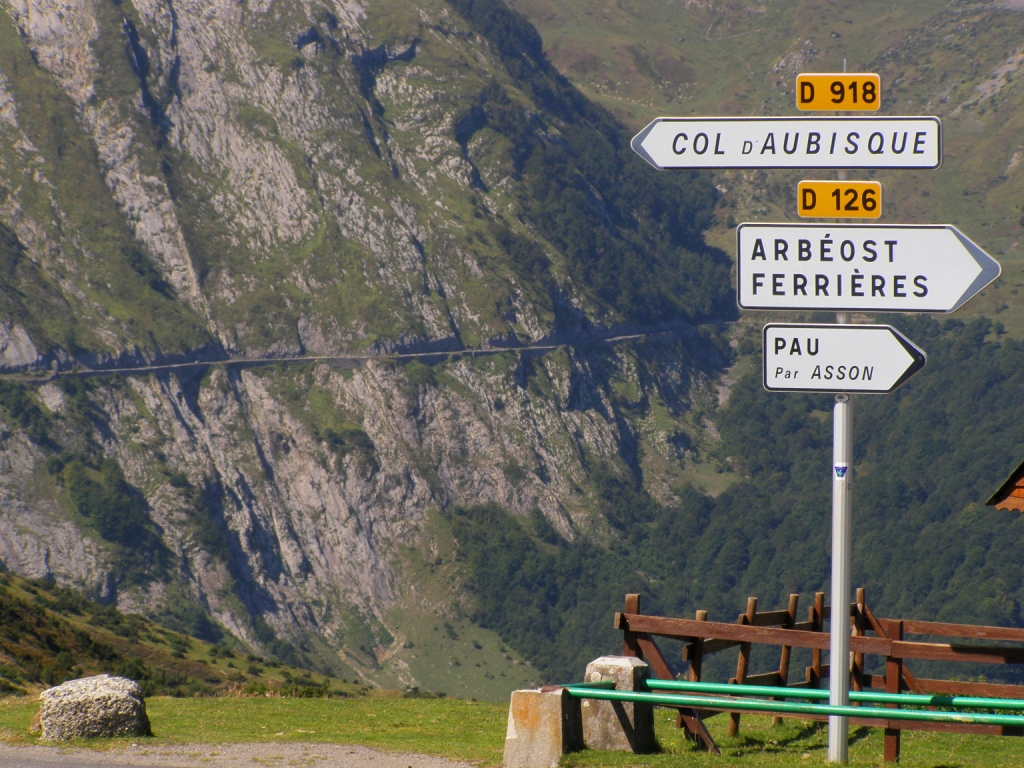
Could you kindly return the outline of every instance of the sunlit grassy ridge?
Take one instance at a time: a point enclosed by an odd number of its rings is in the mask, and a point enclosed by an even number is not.
[[[211,643],[168,629],[136,615],[129,615],[82,597],[78,592],[45,581],[25,579],[4,573],[0,577],[0,693],[19,698],[69,679],[104,673],[125,676],[138,681],[147,695],[210,696],[229,692],[294,696],[360,696],[369,690],[356,682],[318,676],[248,653],[234,640]]]

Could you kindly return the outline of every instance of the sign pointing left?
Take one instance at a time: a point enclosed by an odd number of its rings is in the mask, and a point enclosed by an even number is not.
[[[937,117],[872,117],[765,117],[657,118],[632,139],[631,148],[654,167],[660,169],[732,168],[824,168],[831,169],[938,168],[941,162],[941,123]]]
[[[764,386],[768,391],[890,393],[926,365],[926,354],[891,326],[868,325],[768,324],[764,328]]]

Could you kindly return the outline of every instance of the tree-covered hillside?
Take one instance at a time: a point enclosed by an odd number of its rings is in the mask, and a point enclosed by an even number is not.
[[[479,620],[528,653],[551,679],[577,679],[588,659],[615,649],[622,636],[611,629],[611,617],[628,590],[644,593],[646,609],[683,617],[702,607],[716,620],[731,621],[744,610],[747,596],[759,596],[762,610],[785,606],[788,593],[803,593],[805,607],[813,591],[828,590],[831,490],[831,396],[766,393],[757,370],[734,382],[730,399],[715,418],[721,433],[720,457],[732,462],[741,478],[715,499],[690,487],[675,504],[658,504],[632,479],[594,472],[605,515],[615,530],[606,547],[582,540],[570,544],[550,535],[542,520],[517,521],[493,506],[453,510],[449,520],[460,544]],[[878,615],[1020,627],[1024,572],[1016,553],[1024,533],[1024,520],[1015,513],[998,512],[982,504],[1023,456],[1024,414],[1018,403],[1024,387],[1024,344],[993,335],[991,322],[915,319],[898,325],[930,354],[927,368],[892,396],[854,396],[855,431],[853,583],[866,588],[869,602]],[[739,354],[750,354],[760,340],[753,333],[740,344]],[[1013,672],[978,668],[974,673],[1000,677]]]

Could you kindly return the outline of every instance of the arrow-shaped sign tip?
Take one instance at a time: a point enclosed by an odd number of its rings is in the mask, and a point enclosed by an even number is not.
[[[955,227],[949,227],[953,233],[981,268],[981,272],[960,298],[950,312],[957,309],[999,277],[1001,273],[1001,266],[988,254],[974,243]]]
[[[890,331],[897,339],[911,357],[913,361],[904,373],[891,388],[894,390],[898,388],[927,364],[927,354],[909,339],[896,329],[889,327]]]
[[[631,139],[631,146],[632,150],[657,170],[663,170],[655,161],[643,146],[643,141],[656,126],[660,121],[660,119],[655,119]]]

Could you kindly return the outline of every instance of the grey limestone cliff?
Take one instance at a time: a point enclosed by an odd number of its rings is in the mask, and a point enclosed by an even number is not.
[[[671,440],[717,361],[713,343],[691,330],[641,354],[625,343],[592,350],[460,356],[429,366],[373,356],[395,350],[460,350],[570,336],[623,320],[525,212],[528,201],[513,141],[484,116],[482,93],[520,117],[534,141],[559,146],[565,124],[545,113],[489,40],[446,3],[150,0],[2,0],[0,8],[0,363],[6,374],[30,370],[32,378],[5,378],[0,416],[0,561],[19,573],[70,583],[130,611],[179,611],[184,600],[257,649],[283,639],[372,673],[401,641],[387,611],[411,590],[399,549],[426,540],[430,510],[492,501],[519,515],[538,508],[564,538],[601,530],[586,501],[590,464],[680,466]],[[366,364],[251,367],[213,365],[80,379],[69,371],[173,361],[365,354]],[[356,625],[372,627],[376,658],[360,655],[349,641]],[[526,248],[543,271],[542,279],[508,255]],[[580,200],[602,212],[601,191],[581,183]]]

